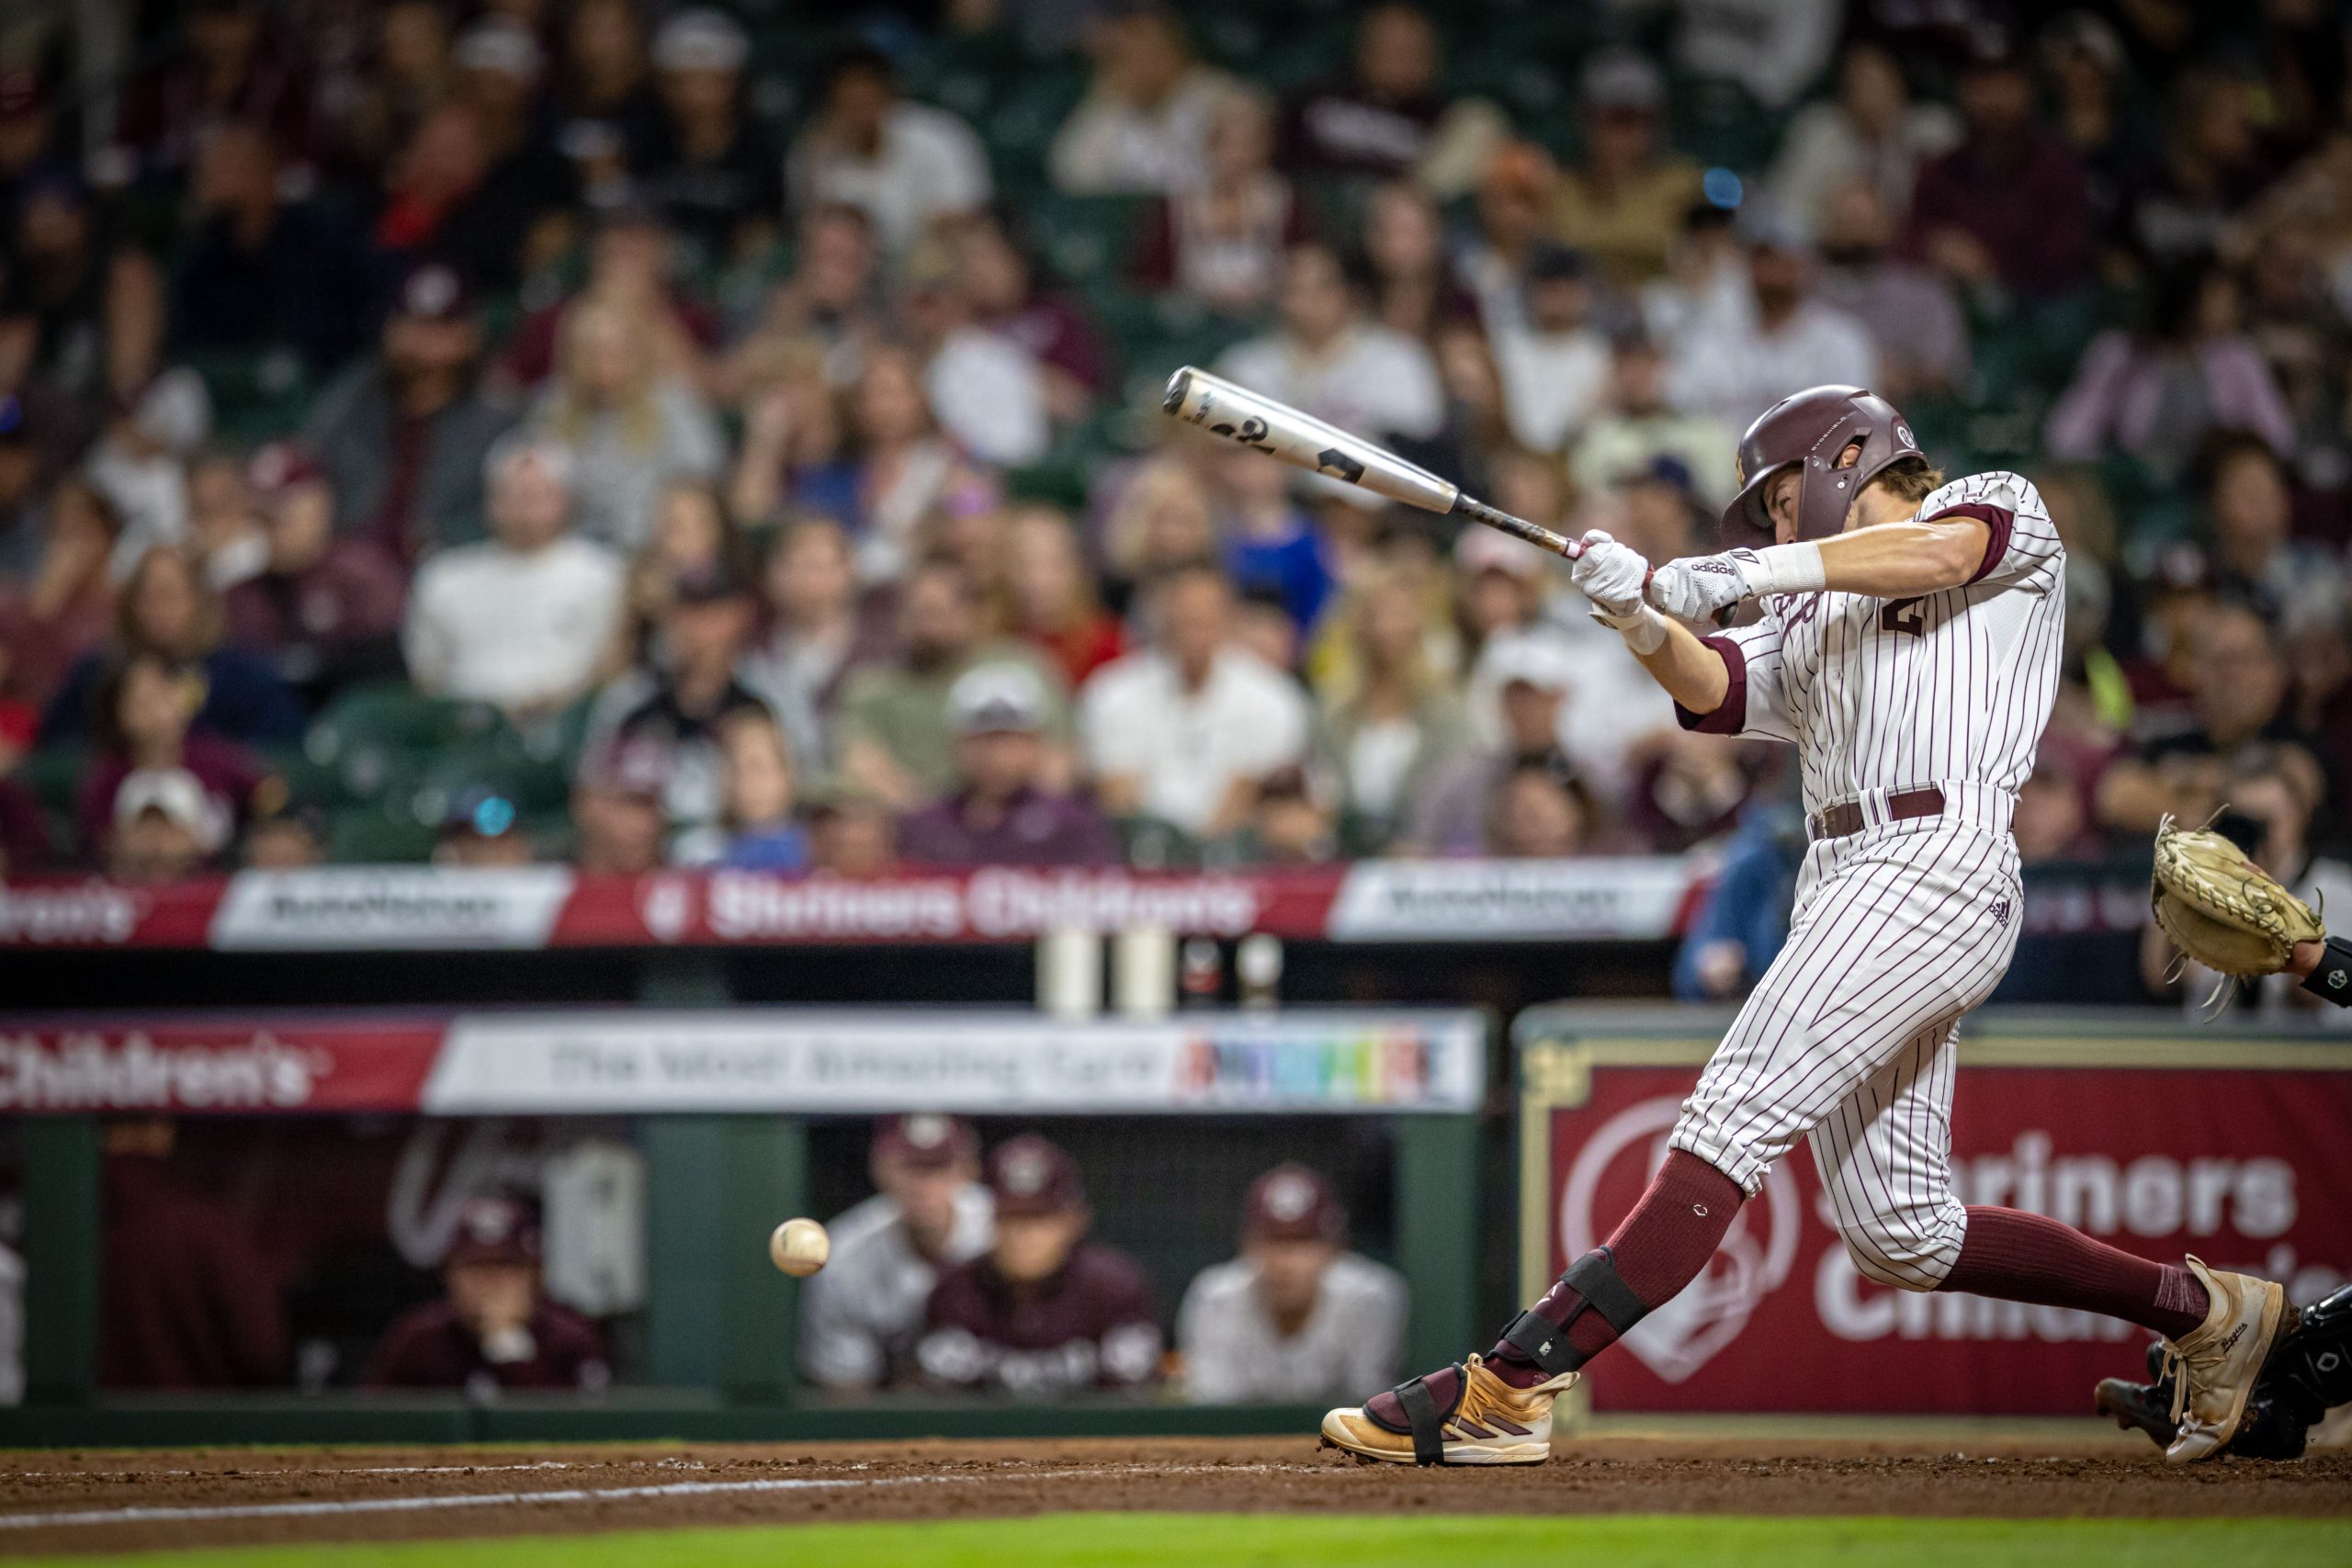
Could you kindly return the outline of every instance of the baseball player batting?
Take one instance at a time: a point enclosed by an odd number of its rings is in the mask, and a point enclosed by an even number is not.
[[[1861,1274],[1892,1287],[1962,1292],[2116,1315],[2164,1337],[2179,1421],[2166,1456],[2184,1462],[2218,1454],[2235,1436],[2285,1309],[2281,1287],[2201,1263],[2155,1264],[2029,1212],[1961,1204],[1950,1183],[1950,1113],[1958,1022],[1991,994],[2014,954],[2022,901],[2011,817],[2060,681],[2064,549],[2034,487],[2001,471],[1943,484],[1889,402],[1858,388],[1829,386],[1783,399],[1747,430],[1737,452],[1743,488],[1723,516],[1725,552],[1655,565],[1600,532],[1586,534],[1571,576],[1696,730],[1779,739],[1797,747],[1810,836],[1789,937],[1687,1099],[1657,1177],[1605,1244],[1582,1257],[1487,1350],[1325,1417],[1325,1442],[1370,1460],[1425,1463],[1537,1463],[1547,1458],[1552,1406],[1585,1364],[1696,1278],[1771,1165],[1808,1137],[1838,1229]],[[1689,629],[1749,599],[1762,611],[1755,624],[1713,636]]]

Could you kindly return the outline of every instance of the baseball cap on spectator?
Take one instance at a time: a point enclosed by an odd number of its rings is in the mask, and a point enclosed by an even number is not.
[[[311,450],[300,441],[287,440],[268,443],[255,451],[247,465],[246,479],[258,502],[267,506],[305,484],[324,481],[324,471]]]
[[[947,701],[950,729],[958,736],[1007,732],[1034,732],[1043,728],[1046,701],[1045,688],[1034,670],[1011,661],[978,664],[963,674],[951,686]]]
[[[458,36],[452,55],[459,69],[502,73],[526,84],[537,82],[545,65],[543,51],[532,34],[514,21],[500,17],[490,17],[476,23]]]
[[[670,779],[671,759],[667,747],[652,741],[622,739],[605,747],[586,771],[585,782],[593,788],[608,795],[659,801],[664,795]]]
[[[1619,486],[1658,485],[1673,490],[1687,498],[1693,493],[1694,480],[1688,464],[1680,457],[1670,453],[1657,453],[1647,463],[1624,472],[1619,479]]]
[[[993,1151],[987,1161],[987,1180],[999,1215],[1038,1215],[1066,1213],[1086,1207],[1086,1196],[1075,1164],[1065,1151],[1038,1134],[1017,1135]]]
[[[1338,1242],[1345,1232],[1346,1214],[1330,1185],[1317,1172],[1302,1165],[1287,1161],[1261,1175],[1250,1187],[1244,1205],[1242,1230],[1245,1240],[1304,1240]]]
[[[697,7],[680,12],[666,20],[656,34],[653,49],[654,64],[661,70],[738,71],[743,67],[749,53],[748,39],[740,26],[725,13],[707,7]]]
[[[876,1126],[872,1151],[876,1157],[915,1168],[941,1169],[978,1156],[978,1138],[969,1122],[960,1117],[933,1113],[917,1113],[887,1117]]]
[[[188,769],[143,769],[130,772],[118,787],[114,801],[114,820],[118,829],[127,827],[149,813],[158,814],[186,830],[206,855],[217,852],[227,841],[231,826],[227,812]]]
[[[1491,529],[1474,528],[1462,531],[1457,536],[1454,550],[1456,567],[1466,578],[1490,571],[1499,571],[1525,581],[1544,577],[1549,569],[1547,554],[1535,547]]]
[[[1573,684],[1574,673],[1569,655],[1550,638],[1525,632],[1505,634],[1492,641],[1484,660],[1498,691],[1515,683],[1523,683],[1546,692],[1564,693]]]
[[[1612,51],[1594,59],[1584,73],[1582,86],[1585,106],[1597,110],[1655,112],[1664,100],[1664,85],[1657,68],[1643,55],[1627,51]]]
[[[539,1224],[525,1205],[508,1197],[479,1197],[467,1201],[460,1208],[444,1264],[495,1263],[537,1264],[542,1255]]]
[[[397,314],[425,321],[456,321],[471,319],[475,301],[461,274],[443,263],[428,262],[413,268],[402,281],[395,301]]]

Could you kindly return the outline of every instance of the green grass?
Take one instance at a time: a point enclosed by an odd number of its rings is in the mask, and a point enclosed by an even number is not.
[[[1900,1564],[1900,1568],[2054,1568],[2111,1563],[2136,1568],[2256,1568],[2352,1562],[2352,1519],[1943,1519],[1710,1516],[1458,1517],[1142,1514],[1119,1512],[944,1523],[883,1523],[628,1532],[378,1544],[243,1547],[119,1556],[42,1559],[60,1567],[241,1568],[771,1568],[779,1563],[921,1564],[921,1568],[1424,1568],[1464,1562],[1489,1568],[1605,1564],[1610,1568],[1706,1568],[1714,1564]]]

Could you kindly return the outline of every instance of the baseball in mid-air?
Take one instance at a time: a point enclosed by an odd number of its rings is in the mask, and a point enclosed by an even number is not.
[[[830,1237],[824,1226],[811,1218],[791,1218],[779,1224],[770,1235],[769,1251],[773,1262],[784,1273],[796,1277],[809,1277],[823,1268],[830,1255]]]

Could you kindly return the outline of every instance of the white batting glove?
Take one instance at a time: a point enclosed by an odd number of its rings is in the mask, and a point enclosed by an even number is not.
[[[1647,559],[1629,547],[1615,541],[1607,532],[1594,528],[1582,536],[1583,549],[1571,565],[1570,581],[1600,610],[1614,617],[1631,615],[1642,603],[1645,580],[1651,570]]]
[[[1659,565],[1650,573],[1645,592],[1646,601],[1669,615],[1690,622],[1706,622],[1754,592],[1745,569],[1754,559],[1753,552],[1739,550],[1714,555],[1682,558]]]

